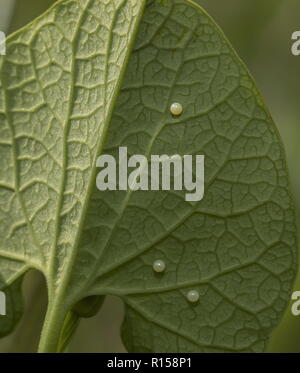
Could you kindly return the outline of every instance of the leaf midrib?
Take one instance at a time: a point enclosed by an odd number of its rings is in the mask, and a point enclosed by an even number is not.
[[[128,64],[130,53],[134,44],[136,33],[137,35],[137,27],[142,16],[146,2],[146,0],[139,0],[143,2],[141,9],[140,7],[139,13],[134,21],[136,29],[132,30],[132,20],[129,28],[129,32],[132,32],[130,43],[124,61],[123,65],[120,70],[119,79],[116,85],[109,105],[107,105],[107,91],[105,88],[104,107],[108,107],[107,111],[103,120],[104,124],[100,129],[99,138],[96,147],[97,150],[94,157],[89,183],[86,194],[86,197],[82,205],[81,215],[79,219],[78,227],[72,250],[72,252],[65,263],[66,267],[64,271],[65,276],[60,279],[60,291],[61,297],[66,292],[69,280],[71,275],[74,262],[75,262],[82,234],[86,216],[90,201],[90,197],[94,188],[94,183],[96,175],[97,169],[93,166],[98,155],[102,153],[106,137],[106,135],[117,99],[119,91],[120,91],[124,77],[126,68]],[[109,58],[108,52],[111,50],[114,27],[115,23],[118,18],[119,13],[122,9],[126,0],[124,0],[120,5],[116,12],[110,26],[109,39],[107,44],[106,53],[107,57],[105,67],[105,77],[103,85],[106,86],[108,80]],[[74,63],[76,61],[74,53]],[[55,278],[53,274],[51,278]],[[89,0],[90,4],[91,0]]]
[[[57,246],[59,238],[60,229],[61,221],[61,210],[63,205],[64,199],[64,195],[66,179],[66,172],[68,164],[68,144],[67,140],[69,133],[71,120],[71,116],[74,106],[75,80],[76,54],[81,28],[82,23],[86,15],[86,10],[93,0],[88,0],[85,7],[83,9],[78,2],[78,6],[83,10],[78,20],[78,22],[73,40],[70,42],[72,47],[72,62],[70,71],[71,81],[71,85],[70,89],[68,110],[67,117],[65,124],[63,128],[63,142],[62,140],[63,148],[62,152],[63,158],[62,162],[61,179],[61,183],[59,191],[59,196],[56,211],[55,221],[55,225],[54,242],[52,247],[51,252],[48,268],[47,270],[48,274],[47,278],[49,291],[54,291],[52,288],[53,284],[51,283],[55,277],[55,260],[57,256]],[[63,272],[67,274],[68,270]],[[49,295],[50,299],[52,296],[50,293]]]

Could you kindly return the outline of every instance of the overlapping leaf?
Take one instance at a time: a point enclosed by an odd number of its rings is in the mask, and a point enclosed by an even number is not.
[[[1,57],[0,116],[0,223],[1,287],[7,286],[31,267],[39,269],[45,274],[49,291],[50,303],[65,283],[78,247],[78,242],[90,192],[93,187],[94,161],[103,145],[103,141],[128,58],[145,1],[136,0],[67,0],[60,2],[48,12],[29,26],[12,36],[8,41],[6,57]]]

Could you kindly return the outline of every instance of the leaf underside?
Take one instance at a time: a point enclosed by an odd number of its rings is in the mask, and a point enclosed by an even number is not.
[[[1,59],[0,116],[0,267],[2,288],[11,285],[31,267],[41,270],[47,279],[50,302],[53,297],[56,309],[65,316],[75,303],[88,296],[112,294],[122,297],[126,305],[126,314],[122,332],[124,343],[130,352],[174,352],[263,351],[271,331],[278,323],[288,301],[295,276],[296,260],[296,239],[293,204],[290,196],[284,151],[277,131],[251,77],[217,26],[201,8],[187,0],[176,0],[167,2],[149,1],[143,14],[120,93],[119,89],[143,6],[140,0],[81,0],[61,2],[37,21],[11,38],[6,58]],[[117,155],[120,146],[127,146],[130,154],[143,154],[149,158],[152,154],[205,154],[205,197],[196,203],[185,202],[185,191],[121,191],[99,192],[95,186],[95,159],[101,154]],[[162,276],[152,271],[152,262],[157,259],[166,261],[166,271]],[[185,110],[180,117],[173,117],[169,109],[172,102],[180,102]],[[200,299],[195,305],[187,302],[186,293],[192,289],[199,291]],[[0,325],[4,334],[8,332],[9,326],[2,327],[2,317]],[[14,300],[16,316],[20,305]]]

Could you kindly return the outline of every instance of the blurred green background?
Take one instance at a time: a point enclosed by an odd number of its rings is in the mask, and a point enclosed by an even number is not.
[[[300,29],[300,0],[194,0],[206,9],[221,27],[254,77],[279,129],[285,145],[298,215],[300,210],[300,175],[298,171],[300,158],[300,57],[293,56],[291,52],[291,34],[295,31]],[[108,297],[99,314],[94,318],[82,321],[69,347],[69,352],[125,352],[119,335],[119,331],[123,316],[123,310],[121,302],[116,298]],[[23,319],[14,334],[0,341],[0,352],[32,352],[36,350],[38,339],[46,304],[46,289],[43,280],[39,274],[32,272],[26,276],[24,283],[24,289],[26,308]],[[11,33],[29,22],[53,4],[56,0],[0,0],[0,30]],[[289,306],[279,326],[274,332],[268,347],[268,352],[300,352],[300,317],[293,316]],[[300,290],[300,275],[295,285],[295,290]]]

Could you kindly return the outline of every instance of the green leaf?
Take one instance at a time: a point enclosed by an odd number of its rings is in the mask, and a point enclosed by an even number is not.
[[[38,269],[46,276],[49,295],[49,313],[57,325],[54,331],[57,340],[67,312],[62,294],[68,290],[68,280],[78,249],[79,240],[91,190],[94,186],[95,161],[103,146],[105,136],[145,2],[138,0],[69,0],[60,2],[32,24],[10,37],[7,47],[7,57],[1,57],[0,116],[0,165],[1,169],[0,184],[0,244],[2,288],[8,286],[31,267]],[[57,345],[58,341],[52,342],[47,338],[46,344]],[[53,307],[60,317],[52,317]]]
[[[278,323],[289,298],[295,276],[296,260],[296,239],[293,204],[290,195],[284,152],[278,132],[248,72],[218,27],[200,7],[188,0],[148,1],[140,23],[143,7],[141,1],[86,1],[62,1],[42,18],[10,39],[8,57],[2,60],[1,121],[1,175],[0,234],[1,274],[7,286],[29,267],[40,269],[46,277],[49,291],[49,305],[41,340],[40,351],[54,351],[64,348],[75,323],[67,321],[79,311],[78,315],[94,304],[92,296],[112,294],[121,297],[127,306],[122,338],[130,352],[263,351],[271,331]],[[120,146],[127,146],[130,154],[145,154],[148,158],[153,154],[205,154],[205,197],[199,203],[185,202],[185,191],[120,191],[100,192],[95,188],[96,157],[102,154],[117,155]],[[184,108],[183,115],[175,118],[169,113],[172,102],[180,102]],[[162,274],[154,273],[152,263],[157,259],[165,260],[167,270]],[[190,304],[185,296],[192,288],[200,293],[199,303]],[[138,24],[138,37],[127,68],[126,63]],[[126,75],[121,92],[118,91],[126,67]],[[108,3],[106,12],[98,9]],[[120,5],[121,11],[113,7],[112,3]]]

